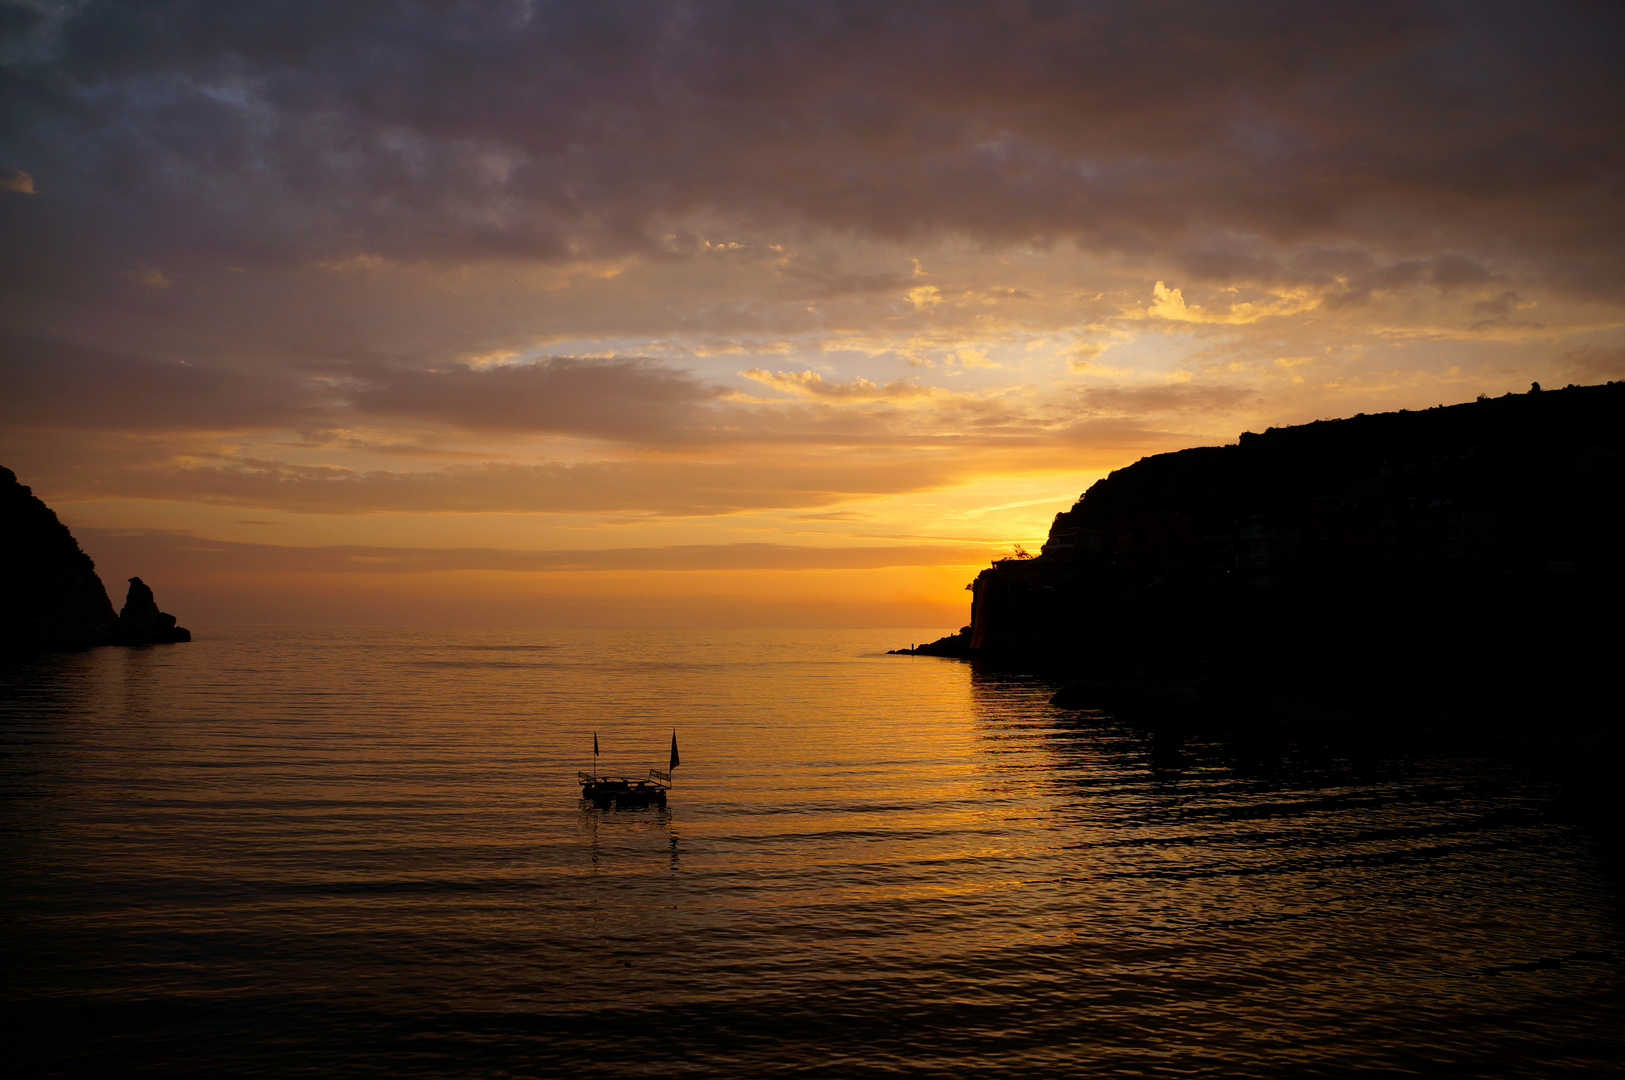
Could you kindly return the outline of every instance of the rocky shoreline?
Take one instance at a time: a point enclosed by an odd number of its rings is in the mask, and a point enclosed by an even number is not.
[[[190,642],[190,631],[177,625],[176,617],[160,610],[151,589],[138,577],[131,577],[124,607],[116,614],[93,562],[54,513],[8,470],[0,467],[0,564],[6,568],[10,582],[7,617],[0,626],[0,646],[9,651],[69,651],[104,645],[145,645]]]
[[[970,624],[955,633],[897,652],[965,660],[980,666],[1041,673],[1063,684],[1057,707],[1103,710],[1152,725],[1227,724],[1239,717],[1298,724],[1368,723],[1515,726],[1556,711],[1618,723],[1607,703],[1623,637],[1616,614],[1625,598],[1625,467],[1625,382],[1618,382],[1283,428],[1242,436],[1235,444],[1150,456],[1101,480],[1055,519],[1040,555],[997,559],[974,580]]]

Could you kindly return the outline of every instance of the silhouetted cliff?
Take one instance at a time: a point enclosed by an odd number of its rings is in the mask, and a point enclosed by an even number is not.
[[[23,486],[9,469],[0,468],[0,573],[4,574],[5,617],[0,622],[0,640],[8,647],[73,648],[113,641],[118,620],[93,564],[52,510]]]
[[[1309,684],[1378,693],[1450,692],[1477,698],[1488,687],[1574,684],[1591,678],[1618,645],[1622,526],[1625,522],[1625,383],[1515,395],[1423,411],[1372,415],[1244,434],[1237,444],[1150,456],[1101,480],[1056,519],[1037,558],[998,560],[975,580],[969,630],[920,651],[1057,660],[1108,686],[1141,683]]]
[[[1095,484],[1070,510],[1057,516],[1043,550],[1048,562],[1091,565],[1124,584],[1209,585],[1238,579],[1257,588],[1349,579],[1569,571],[1588,576],[1617,574],[1621,501],[1621,434],[1625,419],[1625,383],[1498,398],[1417,412],[1382,414],[1244,434],[1234,446],[1200,448],[1146,458]]]
[[[133,578],[130,598],[123,617],[116,615],[93,563],[53,512],[7,469],[0,468],[0,589],[5,615],[0,621],[0,647],[15,649],[74,649],[103,644],[142,644],[190,640],[190,633],[174,625],[175,619],[158,611],[150,590]]]

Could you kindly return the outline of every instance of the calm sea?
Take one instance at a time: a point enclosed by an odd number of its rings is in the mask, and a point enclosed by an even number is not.
[[[5,1056],[18,1075],[310,1076],[1060,1076],[1597,1075],[1625,1058],[1621,911],[1585,834],[1562,819],[1554,789],[1515,762],[1431,751],[1394,754],[1194,740],[1172,761],[1111,718],[1053,710],[1044,680],[979,673],[956,661],[881,654],[928,633],[212,628],[187,645],[45,657],[0,666],[0,770]],[[674,727],[683,753],[668,810],[582,809],[574,779],[598,734],[604,768],[639,774],[664,762]]]

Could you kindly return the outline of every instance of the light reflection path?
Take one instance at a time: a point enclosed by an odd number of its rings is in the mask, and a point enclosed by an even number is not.
[[[186,646],[38,658],[1,668],[6,1019],[22,1061],[41,1068],[283,1075],[291,1071],[541,1075],[606,1069],[622,1075],[977,1075],[1039,1069],[1069,1073],[1290,1076],[1351,1072],[1560,1075],[1600,1068],[1623,1051],[1618,915],[1582,837],[1553,817],[1550,790],[1506,763],[1425,754],[1346,756],[1214,739],[1185,745],[1170,770],[1140,734],[1104,717],[1051,710],[1045,681],[978,673],[957,662],[879,654],[911,632],[689,634],[659,631],[382,631],[220,629]],[[609,813],[580,808],[574,779],[599,732],[605,770],[635,774],[662,761],[673,726],[684,751],[669,809]],[[42,1037],[67,1025],[83,1034],[66,1044]]]

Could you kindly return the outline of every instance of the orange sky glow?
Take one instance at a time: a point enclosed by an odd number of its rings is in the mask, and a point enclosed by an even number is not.
[[[1595,5],[1492,8],[1149,5],[489,5],[420,10],[384,4],[352,17],[294,6],[246,26],[191,8],[53,8],[9,40],[0,59],[12,88],[0,150],[0,460],[60,513],[116,593],[136,573],[186,622],[959,627],[975,569],[1018,543],[1036,551],[1053,516],[1104,474],[1149,453],[1231,441],[1244,430],[1625,376],[1625,227],[1618,12]]]

